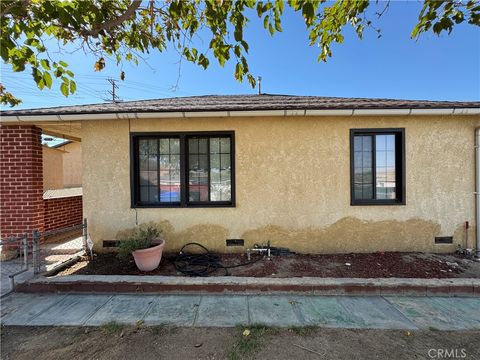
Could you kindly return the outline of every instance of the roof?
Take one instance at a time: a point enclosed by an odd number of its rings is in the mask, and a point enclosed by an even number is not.
[[[372,98],[352,98],[308,96],[260,94],[262,95],[214,95],[168,98],[122,102],[42,108],[0,111],[1,116],[61,115],[89,114],[129,113],[170,112],[197,112],[220,111],[251,111],[274,110],[331,110],[354,109],[433,109],[480,108],[480,101],[441,101],[419,100],[380,99]]]
[[[64,146],[65,146],[69,144],[73,142],[69,140],[66,140],[62,142],[55,145],[49,146],[51,148],[57,149]]]
[[[73,188],[68,188],[60,189],[46,190],[43,195],[43,199],[45,200],[49,199],[62,198],[69,197],[82,196],[82,187],[77,187]]]

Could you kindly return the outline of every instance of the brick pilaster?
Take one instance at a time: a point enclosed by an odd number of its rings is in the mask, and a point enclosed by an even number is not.
[[[2,238],[13,235],[17,235],[26,232],[30,235],[33,230],[38,229],[42,232],[44,225],[43,178],[41,136],[41,128],[23,125],[18,126],[0,125],[0,234]]]

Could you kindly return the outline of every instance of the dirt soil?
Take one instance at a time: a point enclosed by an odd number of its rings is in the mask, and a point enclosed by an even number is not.
[[[476,345],[480,336],[480,331],[464,331],[446,332],[433,330],[427,331],[327,329],[321,328],[267,329],[255,337],[247,338],[242,335],[244,328],[171,328],[163,326],[136,329],[116,327],[112,329],[107,327],[94,328],[78,327],[2,327],[1,336],[1,359],[37,360],[90,359],[167,359],[171,360],[186,359],[274,359],[283,360],[290,359],[388,359],[392,360],[444,358],[437,355],[441,351],[444,356],[445,350],[456,353],[456,358],[471,359],[480,359],[480,349]]]
[[[364,278],[386,278],[390,277],[411,278],[450,278],[454,277],[475,278],[480,278],[480,263],[453,255],[448,255],[417,253],[382,252],[382,253],[333,254],[317,255],[294,254],[285,256],[272,256],[271,259],[261,258],[257,255],[252,255],[252,260],[259,260],[252,264],[228,269],[218,269],[210,276],[222,276],[226,275],[256,277],[333,277]],[[156,270],[146,273],[138,270],[133,260],[119,260],[114,253],[105,254],[95,254],[93,261],[82,260],[57,274],[61,276],[66,275],[183,275],[177,272],[173,260],[176,254],[166,254]],[[236,265],[249,262],[244,254],[221,254],[222,265],[229,266]]]

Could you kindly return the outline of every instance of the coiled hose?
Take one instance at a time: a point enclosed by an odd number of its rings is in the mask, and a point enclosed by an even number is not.
[[[225,266],[222,262],[221,257],[217,254],[212,253],[203,245],[195,242],[191,242],[184,245],[178,254],[173,259],[169,259],[173,262],[176,271],[188,276],[206,277],[219,269],[224,269],[227,276],[230,275],[227,269],[250,265],[258,261],[264,257],[260,255],[257,259],[243,263],[229,266]],[[184,249],[190,246],[197,246],[204,250],[204,253],[188,253],[184,252]]]

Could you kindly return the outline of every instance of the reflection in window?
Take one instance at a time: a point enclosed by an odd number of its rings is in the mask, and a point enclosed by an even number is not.
[[[188,139],[189,179],[189,200],[193,202],[224,201],[231,201],[231,166],[230,137],[195,137]]]
[[[211,201],[231,201],[231,167],[230,138],[210,138],[210,193]]]
[[[372,162],[372,136],[355,136],[354,141],[354,193],[356,199],[372,199],[373,195],[373,185]]]
[[[364,129],[366,130],[352,130],[352,201],[359,204],[382,203],[398,203],[404,201],[404,196],[402,188],[403,174],[402,165],[403,157],[402,152],[404,137],[402,129],[395,129],[391,131],[373,130]]]
[[[162,138],[158,139],[139,139],[139,166],[140,188],[140,201],[151,203],[168,203],[180,201],[180,147],[178,138]]]
[[[135,160],[133,178],[132,204],[139,207],[168,206],[176,207],[181,206],[234,206],[234,193],[232,189],[232,178],[234,177],[233,132],[215,132],[210,134],[202,133],[164,133],[156,135],[133,135],[134,155]]]
[[[395,191],[396,187],[395,174],[395,135],[376,135],[376,191],[377,199],[395,199],[396,195]]]

